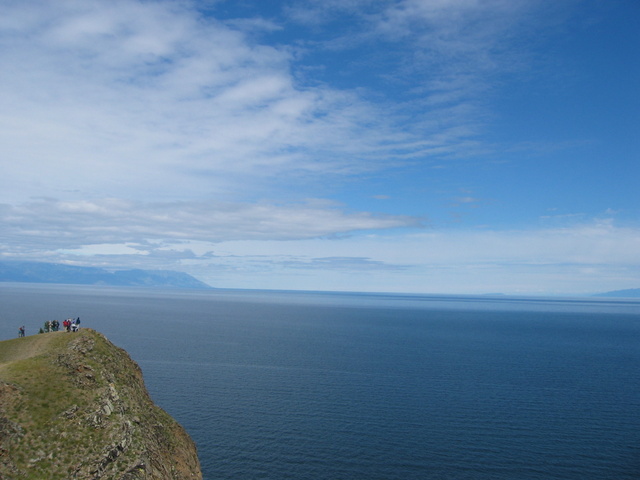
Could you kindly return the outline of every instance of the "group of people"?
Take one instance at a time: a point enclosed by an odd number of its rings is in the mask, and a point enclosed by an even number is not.
[[[54,332],[59,330],[60,323],[56,320],[52,320],[54,321],[45,321],[44,323],[44,327],[43,332]]]
[[[76,332],[79,330],[80,326],[80,319],[79,317],[75,319],[69,318],[64,321],[63,322],[63,326],[67,332],[74,331],[72,332]]]
[[[63,321],[62,325],[65,331],[70,332],[75,332],[79,330],[80,326],[80,317],[76,318],[69,318]],[[43,333],[59,331],[60,326],[60,322],[56,320],[51,321],[46,321],[44,325],[44,329]]]
[[[78,317],[76,318],[69,318],[63,321],[62,324],[63,329],[67,332],[77,332],[80,327],[80,318]],[[40,329],[39,333],[57,332],[60,328],[60,322],[56,320],[44,322],[44,327]],[[18,328],[18,337],[24,337],[26,330],[24,325]]]

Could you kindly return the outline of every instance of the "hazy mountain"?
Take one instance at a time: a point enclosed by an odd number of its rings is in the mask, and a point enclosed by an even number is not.
[[[199,289],[211,288],[210,286],[183,272],[159,270],[145,270],[137,269],[112,271],[95,267],[86,267],[47,263],[15,261],[0,262],[0,282],[52,283],[65,284],[91,285],[132,286],[165,287]]]
[[[593,295],[599,297],[606,297],[629,298],[640,298],[640,288],[633,289],[628,289],[612,291]]]

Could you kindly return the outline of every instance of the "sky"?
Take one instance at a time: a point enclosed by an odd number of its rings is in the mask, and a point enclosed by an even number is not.
[[[640,2],[633,0],[274,0],[3,0],[0,4],[0,260],[28,260],[119,269],[139,268],[183,271],[215,287],[226,288],[465,294],[581,295],[640,286]]]

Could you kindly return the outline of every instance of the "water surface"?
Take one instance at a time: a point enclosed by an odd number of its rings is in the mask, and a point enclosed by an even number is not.
[[[0,284],[0,338],[12,338],[23,323],[32,335],[44,321],[81,316],[83,326],[94,328],[128,351],[141,366],[153,399],[183,424],[198,445],[205,479],[585,479],[639,479],[640,473],[640,303],[632,300],[440,296],[213,290],[186,292],[137,289]]]

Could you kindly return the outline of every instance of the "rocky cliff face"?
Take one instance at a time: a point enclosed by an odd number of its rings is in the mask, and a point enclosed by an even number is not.
[[[125,351],[113,345],[102,335],[87,328],[77,333],[56,332],[0,342],[0,478],[8,480],[28,479],[41,480],[99,479],[130,480],[182,480],[202,479],[195,445],[183,428],[165,412],[153,404],[145,388],[140,368]]]

